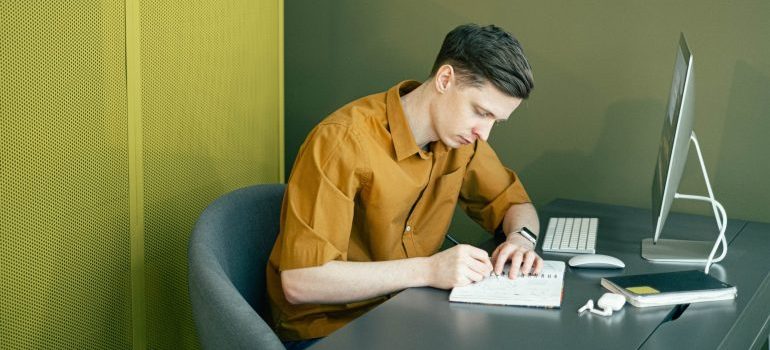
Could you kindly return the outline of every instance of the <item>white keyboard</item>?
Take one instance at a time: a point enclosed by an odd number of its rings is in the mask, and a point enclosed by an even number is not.
[[[596,239],[598,224],[598,218],[568,218],[561,217],[557,218],[550,218],[542,249],[545,252],[576,253],[595,254]]]

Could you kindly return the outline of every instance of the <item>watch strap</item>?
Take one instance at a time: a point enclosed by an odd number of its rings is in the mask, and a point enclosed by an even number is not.
[[[529,241],[535,245],[536,245],[537,241],[537,236],[530,230],[526,227],[523,227],[519,230],[514,232],[519,234]]]

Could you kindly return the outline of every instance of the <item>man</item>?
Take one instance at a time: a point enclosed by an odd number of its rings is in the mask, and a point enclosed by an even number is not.
[[[534,244],[518,231],[525,227],[537,233],[539,229],[537,214],[516,174],[504,167],[486,141],[493,125],[506,120],[533,88],[531,69],[517,40],[497,26],[462,25],[447,34],[428,80],[423,83],[405,81],[384,92],[356,100],[331,114],[310,133],[300,150],[287,186],[281,217],[281,230],[272,252],[267,269],[268,288],[275,331],[288,346],[298,345],[297,341],[324,337],[405,288],[425,286],[447,289],[479,281],[492,273],[501,274],[505,263],[511,261],[510,279],[519,273],[539,272],[543,261],[534,251]],[[466,213],[491,233],[501,228],[507,238],[489,257],[484,250],[462,244],[438,253],[458,200]]]

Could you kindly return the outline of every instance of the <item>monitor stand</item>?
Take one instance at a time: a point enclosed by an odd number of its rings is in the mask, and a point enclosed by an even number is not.
[[[727,255],[727,243],[724,235],[726,230],[727,216],[723,206],[714,197],[701,152],[695,133],[691,132],[690,140],[694,145],[700,162],[701,168],[709,196],[696,196],[676,193],[674,198],[696,200],[709,202],[712,206],[719,233],[716,242],[706,241],[695,241],[671,239],[658,239],[656,243],[652,237],[642,240],[642,258],[656,262],[697,263],[706,263],[705,272],[708,273],[711,264],[720,261]],[[721,242],[723,247],[722,252],[718,258],[713,258]]]
[[[705,263],[707,262],[714,243],[709,241],[699,241],[668,239],[659,239],[656,244],[651,237],[642,240],[642,257],[648,260],[658,262],[700,263]]]

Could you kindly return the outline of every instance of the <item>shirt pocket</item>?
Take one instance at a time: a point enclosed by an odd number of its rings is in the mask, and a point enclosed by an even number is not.
[[[459,192],[461,188],[466,168],[462,167],[439,177],[429,194],[424,198],[426,201],[421,211],[424,219],[430,222],[430,226],[436,229],[445,230],[449,224],[457,202],[459,197]]]
[[[461,188],[466,168],[461,166],[460,168],[449,173],[442,175],[437,181],[434,190],[434,199],[440,202],[436,204],[443,203],[446,201],[450,201],[452,205],[454,205],[459,196],[460,188]]]
[[[420,211],[420,216],[418,228],[415,233],[416,237],[415,243],[418,246],[419,254],[423,256],[428,256],[434,254],[439,248],[449,227],[459,197],[459,193],[465,174],[465,166],[439,177],[436,181],[435,185],[428,195],[424,204]]]

